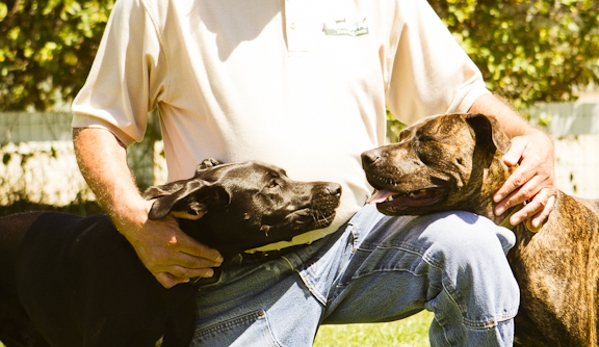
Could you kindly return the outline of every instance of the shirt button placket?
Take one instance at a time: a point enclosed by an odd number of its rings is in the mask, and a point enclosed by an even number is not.
[[[305,0],[285,0],[286,9],[285,7],[286,32],[288,49],[289,53],[303,53],[307,51],[304,43],[304,38],[302,34],[303,29],[301,23],[302,6],[307,6],[301,2]]]

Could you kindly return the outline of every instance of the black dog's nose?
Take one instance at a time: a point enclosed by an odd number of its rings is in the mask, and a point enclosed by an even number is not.
[[[378,161],[381,157],[380,152],[378,149],[371,149],[373,150],[366,151],[361,154],[362,161],[363,167],[369,166],[373,164]]]
[[[326,188],[326,190],[332,195],[336,195],[334,196],[340,197],[342,192],[342,186],[336,183],[329,183],[329,184]]]

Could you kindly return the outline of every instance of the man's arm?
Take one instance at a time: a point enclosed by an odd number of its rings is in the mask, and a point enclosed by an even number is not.
[[[554,172],[554,153],[552,141],[546,134],[532,126],[511,108],[493,95],[488,94],[477,99],[470,109],[469,113],[479,113],[492,115],[496,117],[504,131],[512,141],[512,146],[502,159],[509,166],[520,164],[494,196],[494,201],[498,203],[495,210],[496,215],[500,215],[513,206],[526,202],[525,206],[510,217],[510,224],[515,225],[531,218],[532,227],[536,228],[541,225],[553,210],[557,191]]]
[[[96,196],[100,204],[107,212],[117,228],[128,240],[145,266],[165,288],[169,288],[179,283],[185,282],[194,277],[211,277],[214,271],[209,267],[218,266],[222,263],[222,256],[216,251],[200,244],[181,231],[176,220],[170,216],[158,221],[148,220],[148,214],[152,203],[142,198],[134,182],[127,164],[126,149],[111,132],[103,129],[87,128],[74,129],[73,138],[78,164],[86,181]]]

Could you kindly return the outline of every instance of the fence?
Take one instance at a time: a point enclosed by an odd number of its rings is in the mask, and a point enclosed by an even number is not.
[[[2,159],[0,166],[0,206],[5,206],[17,201],[25,199],[40,204],[62,206],[70,204],[74,201],[86,201],[95,199],[82,178],[75,159],[71,139],[71,114],[66,112],[58,113],[0,113],[0,155]],[[599,198],[599,180],[595,178],[599,173],[599,104],[575,103],[543,104],[528,110],[532,116],[533,122],[545,124],[547,130],[553,138],[556,151],[556,174],[559,188],[565,192],[583,197]],[[161,141],[156,141],[157,136],[147,136],[147,140],[131,147],[128,152],[128,160],[139,186],[143,187],[166,182],[166,172]],[[156,115],[151,114],[149,130],[156,133]]]
[[[95,201],[94,196],[82,177],[76,161],[72,142],[71,113],[67,112],[43,113],[11,112],[13,113],[0,113],[0,148],[0,156],[2,160],[0,167],[0,206],[7,206],[19,201],[27,200],[41,205],[65,206],[75,202]],[[141,189],[156,183],[166,181],[166,173],[164,167],[164,158],[160,143],[155,140],[156,136],[149,136],[142,142],[134,145],[128,149],[128,162]],[[155,115],[151,114],[149,132],[156,132]]]
[[[529,110],[533,123],[544,125],[545,128],[554,140],[556,156],[556,175],[559,188],[567,193],[589,198],[599,198],[599,181],[597,177],[599,173],[599,103],[592,102],[576,102],[574,103],[545,103],[537,105]]]

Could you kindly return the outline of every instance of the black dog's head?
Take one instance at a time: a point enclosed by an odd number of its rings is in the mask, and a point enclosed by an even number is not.
[[[161,219],[171,213],[178,218],[182,230],[199,241],[220,251],[223,255],[227,254],[231,255],[245,250],[280,241],[289,241],[295,236],[316,229],[323,228],[331,224],[340,202],[341,188],[339,184],[324,182],[299,182],[289,179],[284,170],[274,166],[256,162],[240,162],[224,164],[208,158],[199,165],[194,176],[190,179],[173,182],[162,186],[150,187],[144,194],[145,199],[155,199],[154,203],[149,215],[149,219]]]
[[[399,142],[362,153],[363,166],[370,184],[379,191],[368,201],[376,204],[380,212],[390,215],[417,215],[434,212],[453,210],[463,210],[485,215],[492,216],[492,195],[503,183],[509,173],[500,156],[511,146],[508,138],[500,129],[494,117],[477,114],[450,114],[430,117],[402,130]]]

